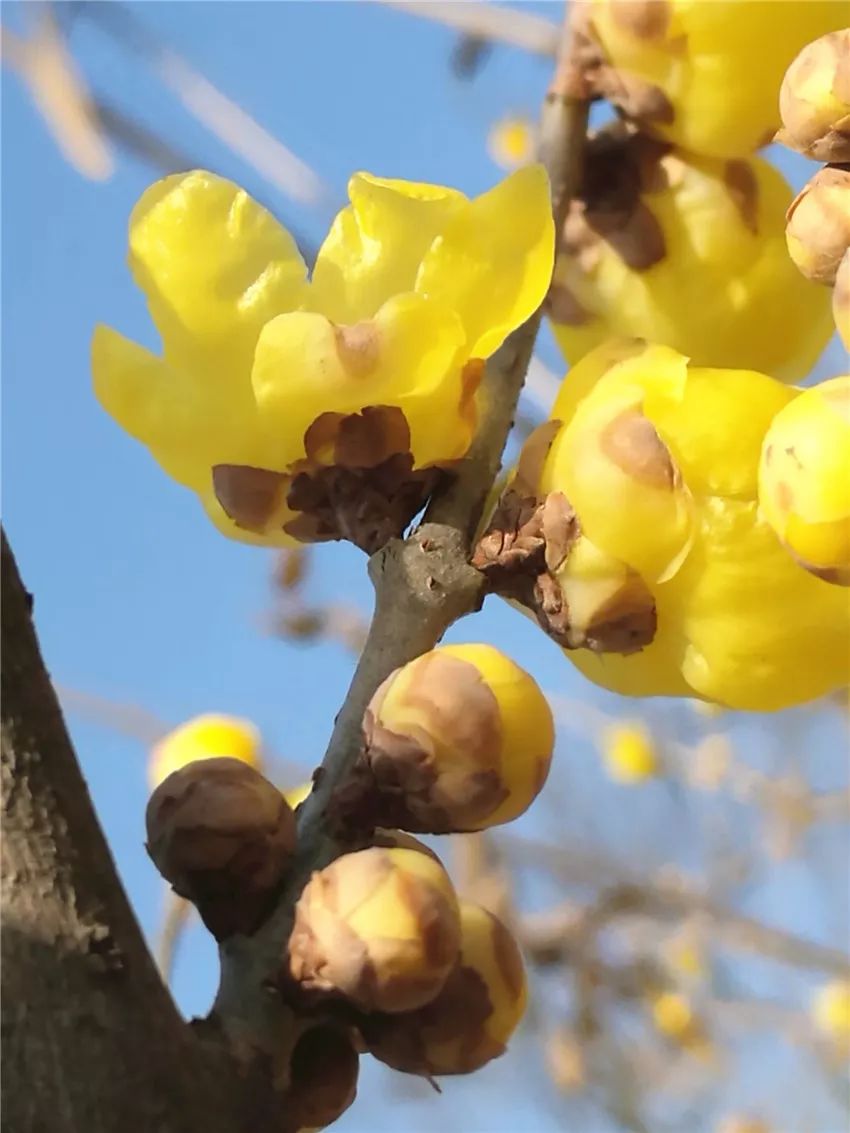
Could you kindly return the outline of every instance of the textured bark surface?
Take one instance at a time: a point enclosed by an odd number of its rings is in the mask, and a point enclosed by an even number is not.
[[[233,1133],[240,1125],[227,1112],[235,1099],[228,1067],[220,1066],[218,1051],[202,1047],[191,1029],[181,1020],[154,967],[118,878],[69,740],[59,706],[42,661],[31,618],[31,600],[22,585],[4,533],[2,547],[2,777],[3,811],[2,866],[2,1036],[3,1124],[12,1133]]]

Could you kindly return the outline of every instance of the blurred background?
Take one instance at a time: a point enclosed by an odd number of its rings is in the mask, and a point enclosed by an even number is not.
[[[350,677],[372,601],[362,553],[347,545],[325,545],[293,560],[221,539],[195,503],[100,411],[89,386],[89,343],[94,324],[104,321],[151,348],[158,343],[125,265],[127,216],[146,185],[166,172],[201,166],[238,181],[291,227],[309,260],[357,169],[482,192],[529,152],[533,123],[550,75],[561,4],[531,3],[497,11],[497,40],[484,17],[459,28],[456,4],[292,3],[5,3],[2,7],[3,518],[34,604],[42,645],[117,866],[153,948],[162,932],[164,893],[142,846],[148,748],[169,728],[202,711],[247,717],[261,729],[272,779],[292,788],[319,762]],[[476,1133],[635,1130],[740,1133],[837,1133],[847,1126],[849,900],[848,696],[769,716],[724,712],[686,701],[628,701],[589,684],[530,622],[493,598],[480,614],[450,631],[449,639],[497,643],[533,674],[549,697],[559,723],[558,751],[550,783],[531,813],[502,833],[452,839],[439,847],[459,886],[510,921],[525,945],[533,982],[529,1016],[507,1055],[468,1079],[443,1079],[443,1093],[364,1058],[358,1101],[336,1125],[341,1132],[447,1129]],[[212,938],[191,922],[174,954],[173,991],[186,1015],[206,1013],[215,990],[217,962]],[[552,339],[543,332],[521,407],[519,431],[545,418],[564,368]],[[778,163],[796,187],[812,172],[806,161],[783,151]],[[836,338],[814,372],[824,378],[845,368]]]

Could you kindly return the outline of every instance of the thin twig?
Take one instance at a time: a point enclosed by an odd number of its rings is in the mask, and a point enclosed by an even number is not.
[[[162,910],[162,917],[154,949],[155,959],[164,982],[170,986],[177,951],[184,930],[193,911],[193,906],[168,887],[165,892]]]
[[[396,8],[409,14],[435,21],[480,39],[497,41],[533,53],[555,58],[558,52],[560,33],[558,25],[554,22],[532,13],[479,0],[472,2],[455,3],[436,0],[380,0],[385,6]]]

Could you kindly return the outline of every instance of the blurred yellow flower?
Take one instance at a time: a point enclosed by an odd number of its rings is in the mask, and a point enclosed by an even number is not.
[[[533,159],[535,151],[535,128],[529,119],[519,116],[508,116],[501,119],[492,126],[487,139],[487,147],[489,155],[495,164],[503,168],[510,169],[526,164]]]
[[[195,761],[212,758],[227,757],[239,760],[259,770],[262,764],[262,748],[260,734],[254,725],[246,720],[221,714],[204,714],[187,721],[165,736],[151,751],[148,770],[150,786],[152,791],[172,773]]]
[[[623,784],[635,784],[654,777],[659,773],[660,763],[655,747],[649,734],[641,725],[625,723],[610,728],[603,733],[601,748],[606,769],[610,778],[616,782]]]
[[[830,1039],[850,1048],[850,981],[836,980],[825,985],[818,990],[812,1002],[812,1018],[819,1030]]]
[[[168,475],[195,491],[215,524],[230,537],[273,545],[347,537],[369,550],[403,529],[428,496],[441,470],[465,455],[476,426],[475,394],[485,360],[541,303],[550,279],[555,245],[547,177],[540,164],[521,169],[474,201],[449,188],[357,174],[349,182],[350,205],[339,213],[322,247],[310,281],[294,241],[272,216],[235,184],[202,170],[168,177],[148,188],[133,212],[129,227],[130,265],[163,343],[160,357],[103,325],[95,330],[92,352],[95,394],[120,425],[147,446]]]

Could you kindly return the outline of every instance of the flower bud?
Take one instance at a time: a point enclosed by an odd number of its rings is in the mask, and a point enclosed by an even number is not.
[[[151,796],[146,812],[147,850],[158,870],[177,893],[195,903],[207,927],[218,939],[255,930],[267,914],[279,882],[294,852],[296,836],[294,814],[279,791],[256,771],[238,760],[221,757],[193,762],[168,777]]]
[[[615,336],[637,336],[675,348],[695,365],[761,370],[787,382],[802,379],[819,356],[831,332],[827,297],[806,285],[789,261],[785,244],[785,215],[794,193],[781,173],[764,159],[735,160],[702,158],[645,137],[617,124],[590,139],[582,184],[571,204],[560,237],[559,254],[546,308],[558,344],[568,362],[575,364],[591,350]],[[734,280],[734,286],[707,286],[706,280]],[[782,337],[769,329],[781,322]]]
[[[762,514],[783,544],[805,569],[828,582],[850,586],[850,379],[850,375],[836,378],[805,390],[776,416],[764,439],[759,474],[759,501]]]
[[[846,349],[850,352],[850,249],[843,256],[837,272],[833,290],[833,317],[839,335],[843,342]]]
[[[359,1071],[359,1057],[349,1037],[340,1029],[329,1026],[317,1026],[309,1029],[300,1037],[293,1051],[290,1066],[290,1084],[286,1092],[286,1133],[323,1128],[336,1120],[351,1106],[356,1096]]]
[[[638,385],[601,382],[577,407],[570,421],[556,436],[543,469],[540,486],[543,492],[563,491],[577,513],[583,533],[602,551],[622,561],[650,582],[671,576],[690,547],[693,529],[692,499],[673,454],[644,409],[645,393]]]
[[[834,283],[840,262],[850,246],[850,166],[825,166],[811,179],[790,205],[787,215],[786,238],[789,254],[800,271],[809,280],[830,286]]]
[[[437,996],[457,958],[460,934],[457,899],[447,874],[437,861],[417,850],[374,847],[342,856],[311,878],[296,906],[295,922],[288,946],[291,975],[306,989],[342,995],[365,1011],[405,1012],[421,1006]]]
[[[371,1016],[363,1021],[361,1029],[370,1052],[382,1062],[401,1071],[429,1076],[464,1074],[475,1071],[504,1052],[508,1041],[524,1014],[527,994],[525,973],[519,948],[511,933],[497,918],[480,906],[464,901],[461,905],[461,958],[437,997],[417,1011],[391,1016]]]
[[[511,821],[529,807],[546,781],[554,743],[554,725],[550,708],[535,681],[504,654],[487,644],[444,646],[423,655],[391,674],[375,693],[364,719],[364,751],[354,779],[360,779],[367,801],[372,798],[380,824],[429,833],[443,833],[479,829]]]
[[[850,162],[850,29],[843,29],[822,36],[802,49],[787,70],[780,90],[779,103],[783,126],[776,138],[806,156],[822,162]]]
[[[703,3],[686,0],[588,0],[577,5],[578,29],[588,41],[584,49],[595,93],[612,100],[626,116],[639,122],[642,132],[671,140],[694,153],[727,157],[744,157],[770,141],[780,122],[776,95],[788,66],[803,44],[846,23],[846,6],[826,0],[813,0],[779,5],[755,0],[713,0]]]
[[[148,771],[152,791],[173,772],[179,770],[194,761],[219,757],[226,757],[238,760],[257,770],[262,766],[260,734],[253,724],[246,720],[219,714],[204,714],[187,721],[169,733],[152,748]]]

